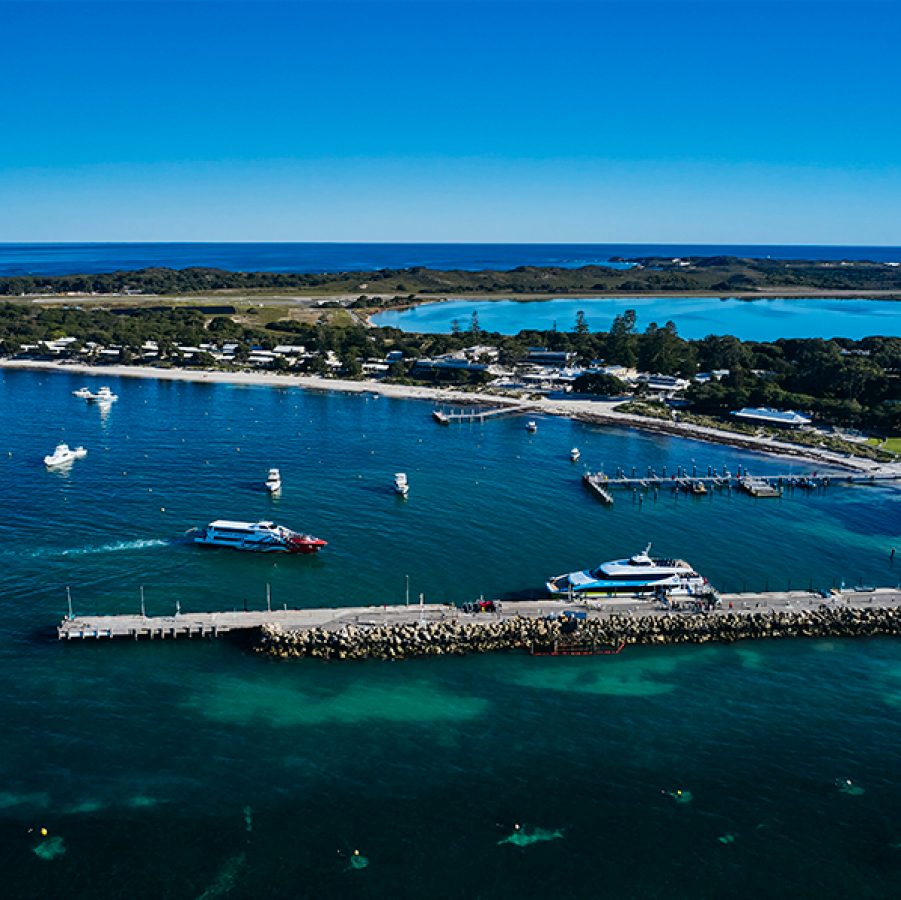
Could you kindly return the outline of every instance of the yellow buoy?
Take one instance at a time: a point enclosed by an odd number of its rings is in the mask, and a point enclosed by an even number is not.
[[[46,837],[48,834],[48,830],[46,827],[42,827],[40,830],[41,835]]]

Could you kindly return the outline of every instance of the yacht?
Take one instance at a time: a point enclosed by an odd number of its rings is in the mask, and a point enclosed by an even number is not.
[[[59,444],[52,455],[46,455],[43,460],[44,464],[49,468],[58,467],[68,464],[87,455],[87,451],[84,447],[80,446],[73,449],[66,444]]]
[[[594,569],[573,572],[551,578],[547,583],[548,590],[553,594],[566,594],[570,592],[583,596],[599,595],[613,593],[651,593],[661,591],[692,594],[709,584],[685,560],[654,558],[650,557],[651,544],[643,551],[628,558],[606,562]]]
[[[260,521],[255,523],[223,520],[215,520],[204,528],[194,530],[193,541],[202,545],[228,547],[240,550],[263,552],[314,553],[319,551],[327,542],[308,534],[302,534],[269,521]]]
[[[94,396],[88,387],[83,387],[79,389],[72,392],[73,396],[83,399],[88,399]]]
[[[578,448],[575,447],[571,449],[570,456],[571,461],[575,462],[579,461],[581,454]]]
[[[533,433],[537,432],[537,423],[533,420],[529,420],[526,425],[526,429],[529,433]]]
[[[270,494],[274,494],[280,492],[282,485],[280,476],[280,472],[278,468],[270,468],[265,483],[265,487]]]
[[[400,472],[395,474],[394,479],[394,489],[396,493],[404,497],[408,496],[409,489],[409,485],[406,473]]]
[[[88,402],[108,403],[115,402],[118,398],[118,396],[112,392],[108,386],[103,386],[95,393],[91,393],[87,396]]]

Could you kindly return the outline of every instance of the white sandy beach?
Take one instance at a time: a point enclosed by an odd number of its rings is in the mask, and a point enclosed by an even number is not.
[[[866,473],[901,473],[901,464],[886,465],[865,459],[759,436],[747,435],[685,423],[678,423],[616,411],[617,402],[580,399],[543,398],[531,400],[485,392],[472,392],[424,386],[390,384],[377,381],[355,381],[311,376],[265,372],[229,372],[123,365],[93,366],[80,363],[61,363],[50,361],[6,359],[0,361],[0,367],[8,369],[28,369],[89,375],[95,377],[127,377],[260,386],[290,387],[313,390],[376,394],[390,398],[427,400],[437,404],[481,404],[523,406],[530,413],[568,417],[591,423],[629,427],[701,440],[808,462],[815,465],[826,465]]]

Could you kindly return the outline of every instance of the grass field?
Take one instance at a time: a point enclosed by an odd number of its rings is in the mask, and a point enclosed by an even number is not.
[[[895,454],[901,455],[901,437],[894,437],[892,438],[883,439],[875,438],[871,438],[866,442],[872,446],[878,446],[882,449]]]

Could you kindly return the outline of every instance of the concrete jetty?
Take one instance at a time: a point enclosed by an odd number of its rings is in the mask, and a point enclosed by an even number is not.
[[[236,632],[269,631],[273,633],[334,633],[349,629],[364,631],[371,629],[394,631],[407,627],[426,628],[437,625],[474,625],[554,618],[588,622],[612,619],[651,622],[689,616],[700,609],[700,603],[684,597],[672,604],[637,597],[621,596],[588,600],[560,598],[496,603],[494,612],[466,612],[453,605],[429,604],[218,612],[179,613],[167,616],[111,615],[65,617],[56,630],[60,640],[213,638]],[[882,588],[874,590],[845,590],[825,598],[815,592],[798,591],[722,594],[719,606],[703,613],[705,621],[734,619],[751,615],[777,615],[797,616],[827,610],[896,610],[901,615],[901,589]]]

